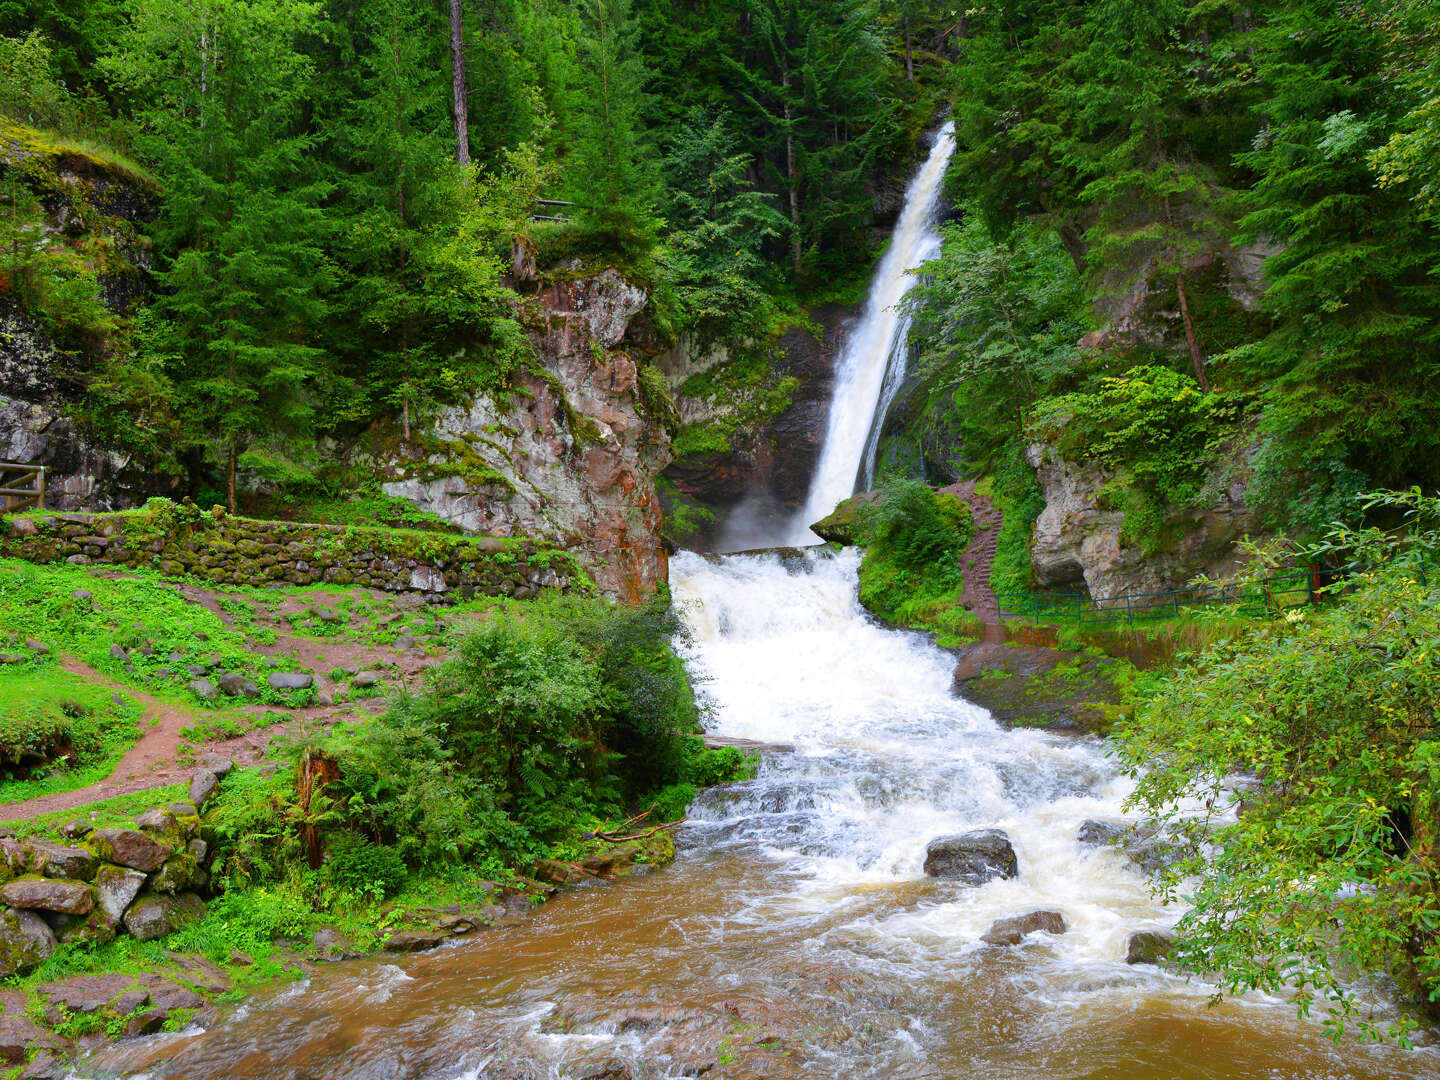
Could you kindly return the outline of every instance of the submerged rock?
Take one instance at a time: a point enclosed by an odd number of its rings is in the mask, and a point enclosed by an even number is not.
[[[1019,944],[1029,933],[1043,932],[1054,935],[1064,934],[1068,927],[1062,914],[1056,911],[1040,910],[1021,915],[1004,918],[995,921],[981,939],[986,944],[1007,946]]]
[[[1125,960],[1126,964],[1158,964],[1170,955],[1175,945],[1174,935],[1160,931],[1145,931],[1131,934],[1127,941],[1127,952]]]
[[[924,870],[928,876],[978,885],[997,878],[1012,878],[1018,876],[1018,860],[1008,837],[1002,830],[986,829],[953,836],[937,838],[928,844]]]

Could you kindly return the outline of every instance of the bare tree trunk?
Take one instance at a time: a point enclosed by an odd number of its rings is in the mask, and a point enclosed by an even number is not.
[[[454,127],[456,144],[455,157],[458,164],[467,165],[471,161],[468,140],[468,93],[464,61],[463,28],[463,0],[450,0],[450,49],[451,55]]]
[[[227,472],[227,507],[229,512],[232,516],[237,513],[236,482],[237,460],[237,449],[235,440],[232,436],[229,442],[228,449]]]
[[[786,163],[789,210],[792,227],[792,257],[795,270],[800,270],[802,246],[801,241],[798,188],[798,180],[795,170],[794,139],[793,128],[791,124],[791,106],[787,100],[784,107],[784,116],[786,123]],[[788,76],[786,82],[782,84],[782,88],[788,88]]]
[[[1176,282],[1183,323],[1196,379],[1202,391],[1209,393],[1210,387],[1205,368],[1205,359],[1198,342],[1189,309],[1183,274],[1176,273]]]

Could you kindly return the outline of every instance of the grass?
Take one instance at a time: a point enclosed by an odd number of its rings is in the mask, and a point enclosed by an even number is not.
[[[303,706],[313,699],[313,691],[275,691],[264,682],[270,671],[295,669],[293,660],[258,656],[245,632],[228,625],[220,616],[188,598],[152,571],[105,573],[62,564],[35,565],[16,559],[0,559],[0,623],[10,631],[9,648],[20,649],[27,638],[43,642],[53,654],[67,653],[115,680],[194,706],[201,703],[186,687],[195,676],[186,669],[191,665],[205,667],[211,676],[230,671],[252,679],[260,689],[259,703]]]
[[[151,193],[158,191],[159,185],[154,174],[125,153],[106,143],[81,135],[34,127],[21,123],[6,115],[0,113],[0,142],[7,142],[17,146],[23,151],[51,158],[81,158],[89,164],[112,174]]]
[[[395,529],[461,534],[463,530],[451,522],[437,515],[419,508],[412,502],[373,491],[363,491],[349,496],[293,496],[256,500],[245,507],[250,516],[285,521],[333,524],[371,528],[380,527]]]
[[[30,819],[6,821],[5,826],[20,837],[53,833],[70,820],[84,820],[97,828],[132,824],[135,815],[147,809],[186,797],[188,788],[184,782],[130,793],[84,806],[38,816]]]
[[[136,703],[113,693],[109,688],[85,682],[52,665],[33,663],[0,667],[0,803],[8,803],[87,786],[108,776],[125,752],[141,735],[142,708]]]

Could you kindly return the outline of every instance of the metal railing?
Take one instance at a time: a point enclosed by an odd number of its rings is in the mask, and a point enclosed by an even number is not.
[[[1153,592],[1129,593],[1101,600],[1082,593],[1045,594],[995,592],[1002,617],[1040,621],[1073,620],[1080,625],[1115,625],[1179,617],[1185,610],[1214,605],[1227,605],[1244,615],[1263,615],[1314,603],[1338,589],[1347,571],[1297,570],[1242,584],[1199,586]]]
[[[45,509],[46,483],[46,467],[30,464],[0,462],[0,513],[9,513],[31,508]]]

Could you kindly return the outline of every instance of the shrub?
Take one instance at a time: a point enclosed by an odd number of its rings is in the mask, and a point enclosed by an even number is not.
[[[337,887],[356,895],[380,898],[394,894],[404,885],[408,872],[405,862],[393,848],[379,846],[364,838],[351,834],[342,833],[331,842],[327,875],[330,882]]]

